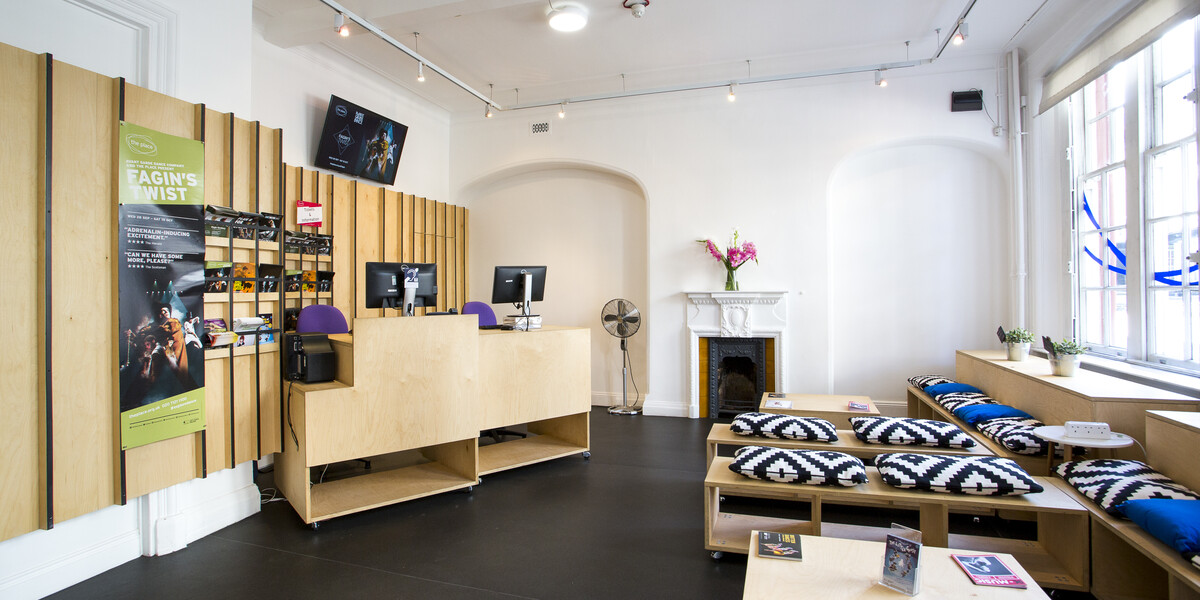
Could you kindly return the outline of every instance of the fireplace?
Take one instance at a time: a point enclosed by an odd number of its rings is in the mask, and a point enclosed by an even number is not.
[[[744,412],[751,412],[757,410],[761,396],[767,390],[766,373],[767,369],[766,338],[739,338],[715,337],[708,339],[708,413],[709,418],[722,417],[731,417]]]
[[[690,399],[688,409],[688,417],[715,417],[722,412],[721,404],[713,404],[713,398],[720,398],[713,385],[720,386],[721,360],[710,360],[710,343],[714,340],[734,340],[764,345],[762,350],[737,350],[729,358],[727,369],[734,378],[725,384],[735,396],[744,397],[752,393],[748,391],[752,386],[755,394],[752,409],[756,408],[764,390],[785,391],[787,359],[787,292],[753,292],[732,291],[728,292],[687,292],[687,315]],[[750,375],[746,365],[748,361],[755,363],[754,371]],[[731,408],[729,413],[745,411]],[[718,375],[714,378],[709,376],[710,372]],[[743,398],[740,405],[748,405]]]

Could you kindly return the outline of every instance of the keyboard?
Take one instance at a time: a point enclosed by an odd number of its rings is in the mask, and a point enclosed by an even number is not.
[[[479,328],[481,330],[512,330],[514,326],[506,324],[494,324],[492,325],[480,325]]]

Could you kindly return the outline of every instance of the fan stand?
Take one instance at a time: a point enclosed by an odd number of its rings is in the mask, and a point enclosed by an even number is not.
[[[627,338],[621,338],[620,344],[623,355],[623,365],[622,394],[623,398],[621,406],[612,406],[608,408],[609,414],[622,415],[636,415],[642,412],[640,408],[629,406],[627,394],[628,364],[628,359]]]

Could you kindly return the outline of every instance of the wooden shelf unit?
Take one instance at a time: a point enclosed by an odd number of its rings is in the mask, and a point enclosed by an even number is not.
[[[1036,478],[1045,489],[1042,493],[1003,497],[948,494],[895,488],[884,483],[876,470],[868,468],[868,483],[850,487],[803,485],[758,481],[733,473],[729,468],[731,458],[716,457],[710,466],[705,481],[705,546],[708,550],[747,553],[752,529],[811,535],[882,541],[888,532],[886,528],[827,523],[822,518],[822,505],[852,504],[894,508],[917,507],[924,543],[929,546],[961,548],[975,551],[1008,553],[1015,556],[1041,586],[1087,592],[1090,580],[1087,546],[1089,511],[1074,499],[1063,482],[1048,478]],[[980,510],[1033,512],[1037,525],[1037,539],[1030,541],[952,534],[949,530],[949,513],[976,512]],[[809,503],[811,519],[802,520],[723,512],[721,506],[725,496],[771,499]]]

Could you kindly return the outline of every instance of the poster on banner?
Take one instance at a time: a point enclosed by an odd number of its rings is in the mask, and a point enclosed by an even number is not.
[[[121,122],[118,137],[119,217],[118,264],[119,348],[118,357],[121,448],[125,450],[205,429],[204,346],[198,334],[203,331],[204,243],[203,231],[204,165],[203,143]]]

